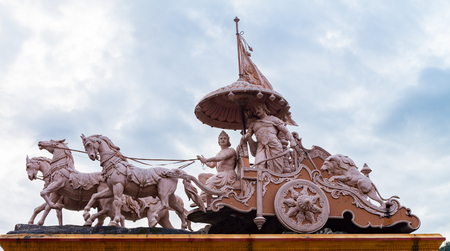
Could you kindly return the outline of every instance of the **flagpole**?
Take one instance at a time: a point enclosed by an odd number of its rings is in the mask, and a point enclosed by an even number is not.
[[[238,57],[239,75],[239,79],[242,79],[243,77],[241,66],[241,59],[240,44],[239,31],[238,26],[238,22],[241,20],[237,17],[236,16],[234,20],[236,24],[236,28],[237,46]],[[240,109],[242,123],[243,135],[245,135],[246,131],[246,126],[245,109],[245,105],[247,105],[243,103],[247,103],[241,101],[240,103],[239,101]],[[237,101],[236,99],[235,103]]]
[[[238,59],[239,73],[239,78],[242,78],[243,76],[241,66],[241,61],[240,44],[239,31],[238,27],[238,23],[240,20],[237,16],[234,20],[236,24],[236,28],[237,44]]]

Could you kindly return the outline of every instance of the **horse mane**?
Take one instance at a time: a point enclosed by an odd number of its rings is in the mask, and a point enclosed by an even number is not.
[[[141,207],[138,201],[138,200],[142,200],[140,198],[136,199],[132,198],[131,196],[123,195],[122,196],[122,208],[127,208],[134,212],[139,218],[141,217],[140,213],[140,209]]]
[[[112,150],[116,153],[121,154],[118,156],[122,155],[120,151],[120,148],[115,145],[114,144],[108,137],[100,135],[98,135],[98,138],[104,141],[110,148]]]
[[[47,162],[49,164],[51,163],[51,159],[50,159],[46,157],[40,156],[42,157],[34,157],[29,159],[29,161],[33,162],[42,161]]]
[[[64,152],[66,154],[68,167],[73,168],[71,169],[75,169],[74,162],[74,160],[71,150],[69,150],[68,145],[68,143],[60,142],[58,143],[62,143],[64,146],[65,147]]]

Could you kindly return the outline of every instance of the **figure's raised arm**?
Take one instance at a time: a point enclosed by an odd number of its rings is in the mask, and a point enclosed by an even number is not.
[[[214,167],[216,164],[216,163],[230,158],[233,157],[235,157],[236,154],[234,149],[230,148],[229,147],[228,151],[224,151],[224,154],[219,155],[214,157],[209,158],[205,158],[202,156],[197,156],[202,163],[206,164],[210,163],[214,163]]]

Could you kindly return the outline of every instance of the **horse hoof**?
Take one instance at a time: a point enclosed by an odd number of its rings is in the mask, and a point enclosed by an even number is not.
[[[92,226],[92,221],[89,220],[85,222],[84,225],[85,226]]]
[[[86,211],[83,215],[85,221],[86,221],[90,218],[90,214],[87,212]]]
[[[152,228],[156,226],[157,224],[157,220],[155,219],[151,220],[149,223],[149,227]]]
[[[34,221],[29,221],[28,223],[29,225],[33,225],[34,223]]]
[[[187,228],[187,223],[183,223],[181,227],[183,230]]]
[[[111,221],[108,226],[112,226],[117,227],[118,226],[117,222],[113,221]]]

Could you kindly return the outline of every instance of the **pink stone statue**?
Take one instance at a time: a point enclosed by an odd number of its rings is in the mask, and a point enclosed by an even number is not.
[[[61,196],[65,193],[57,189],[53,191],[47,191],[47,198],[54,206],[53,208],[57,210],[57,216],[59,225],[63,225],[63,222],[61,208],[64,208],[68,210],[79,211],[87,204],[87,200],[80,201],[81,193],[84,191],[72,188],[70,189],[72,196]],[[52,183],[53,180],[57,180],[60,176],[57,172],[58,168],[65,168],[60,166],[55,166],[55,161],[49,159],[45,157],[35,157],[30,159],[27,155],[27,162],[26,169],[29,179],[32,180],[36,179],[38,172],[42,172],[44,183],[44,190],[48,189]],[[46,201],[45,203],[35,209],[32,216],[27,224],[33,224],[35,218],[41,211],[45,209],[43,215],[37,225],[43,225],[48,214],[52,208]],[[108,217],[107,211],[97,218],[97,226],[102,226],[107,215]],[[106,211],[107,209],[107,204],[112,204],[106,200],[102,200],[100,204],[96,204],[95,207],[102,208],[101,204]],[[64,145],[63,141],[50,141],[51,144],[59,145],[58,144]],[[101,190],[106,188],[106,183],[101,186],[97,186],[97,189]],[[45,149],[46,142],[40,142],[41,147]],[[67,155],[61,155],[55,154],[61,158]],[[70,152],[64,152],[69,154]]]
[[[122,196],[124,194],[137,198],[141,198],[151,196],[155,196],[159,198],[161,202],[161,207],[155,212],[160,218],[160,211],[170,208],[174,209],[181,216],[182,226],[183,230],[187,227],[186,216],[184,209],[178,202],[174,193],[177,187],[178,178],[182,178],[186,194],[190,198],[205,212],[204,206],[195,188],[190,184],[190,180],[195,177],[190,176],[180,169],[167,169],[158,167],[145,169],[136,167],[127,162],[125,157],[120,152],[120,148],[114,145],[108,137],[100,135],[94,135],[87,137],[81,136],[86,151],[90,159],[94,161],[99,159],[102,167],[102,176],[106,181],[108,188],[93,195],[91,199],[85,208],[84,216],[86,220],[90,217],[89,210],[96,201],[102,198],[114,198],[113,209],[115,216],[109,225],[117,226],[121,218]]]
[[[86,206],[90,197],[84,200],[78,200],[87,192],[83,189],[94,185],[99,191],[107,189],[106,183],[102,182],[101,173],[85,174],[77,172],[73,166],[74,162],[71,153],[64,140],[56,141],[52,140],[39,142],[40,149],[45,149],[54,154],[53,160],[45,157],[41,157],[27,158],[27,163],[26,167],[28,178],[31,180],[37,179],[38,172],[42,172],[44,183],[44,190],[48,188],[52,181],[57,181],[61,182],[61,175],[63,179],[68,177],[67,185],[73,187],[70,189],[58,189],[54,192],[48,192],[49,200],[55,204],[56,208],[59,225],[63,225],[61,208],[74,211],[80,211]],[[125,227],[124,219],[135,221],[147,217],[148,219],[149,227],[154,227],[158,222],[162,227],[169,228],[174,228],[171,224],[169,218],[169,208],[156,213],[161,206],[159,199],[151,197],[141,199],[137,201],[128,196],[124,195],[124,201],[129,202],[122,205],[122,216],[120,220],[121,227]],[[102,226],[106,217],[114,218],[112,207],[113,198],[106,198],[99,201],[100,203],[93,205],[100,210],[91,216],[85,225],[90,226],[97,219],[97,226]],[[46,202],[34,210],[33,214],[28,223],[33,224],[36,216],[45,209],[44,213],[38,224],[43,225],[48,214],[52,208]],[[95,177],[96,181],[101,180],[98,184],[89,179],[90,176]],[[177,196],[177,201],[183,207],[182,199]],[[73,196],[64,196],[60,195],[69,192]],[[64,170],[70,166],[65,176]],[[187,226],[190,228],[190,221]],[[188,213],[184,208],[184,213]]]
[[[268,169],[276,173],[283,173],[284,169],[284,158],[289,152],[283,150],[283,145],[281,141],[278,137],[279,133],[281,132],[285,138],[289,140],[291,149],[296,146],[296,142],[290,133],[284,125],[283,121],[276,117],[269,115],[269,111],[264,103],[256,103],[254,106],[254,113],[259,119],[249,124],[248,132],[242,137],[242,142],[249,142],[250,150],[255,159],[255,167]],[[254,133],[258,142],[254,142],[251,137]]]
[[[174,229],[174,228],[170,221],[169,216],[169,210],[174,210],[170,208],[165,210],[159,211],[160,215],[155,214],[161,206],[161,202],[158,197],[153,197],[151,196],[143,198],[133,198],[127,195],[122,195],[122,203],[121,212],[126,220],[130,220],[134,222],[143,218],[147,218],[149,227],[154,227],[157,223],[164,228]],[[176,196],[177,201],[184,209],[184,203],[182,199],[178,196]],[[193,231],[191,227],[191,222],[187,219],[188,229]],[[188,213],[186,209],[183,210],[186,215]],[[182,215],[178,215],[181,219]]]
[[[332,176],[328,181],[330,182],[337,181],[344,183],[348,186],[357,188],[362,195],[367,196],[371,199],[378,202],[382,208],[386,207],[385,201],[389,201],[393,198],[398,198],[398,196],[393,196],[388,199],[383,199],[380,194],[376,187],[370,179],[370,178],[361,173],[357,168],[353,160],[348,157],[341,154],[337,154],[328,157],[324,162],[322,168],[321,166],[321,171],[325,171]]]
[[[231,145],[228,134],[223,130],[218,137],[218,143],[222,150],[214,157],[206,158],[197,154],[197,157],[202,163],[211,168],[217,168],[217,174],[207,173],[201,173],[199,176],[199,181],[206,185],[207,188],[220,190],[226,186],[231,186],[236,180],[237,176],[235,171],[236,163],[236,151],[230,147]],[[211,200],[212,195],[206,193],[202,191],[201,195],[203,199],[208,205]]]

